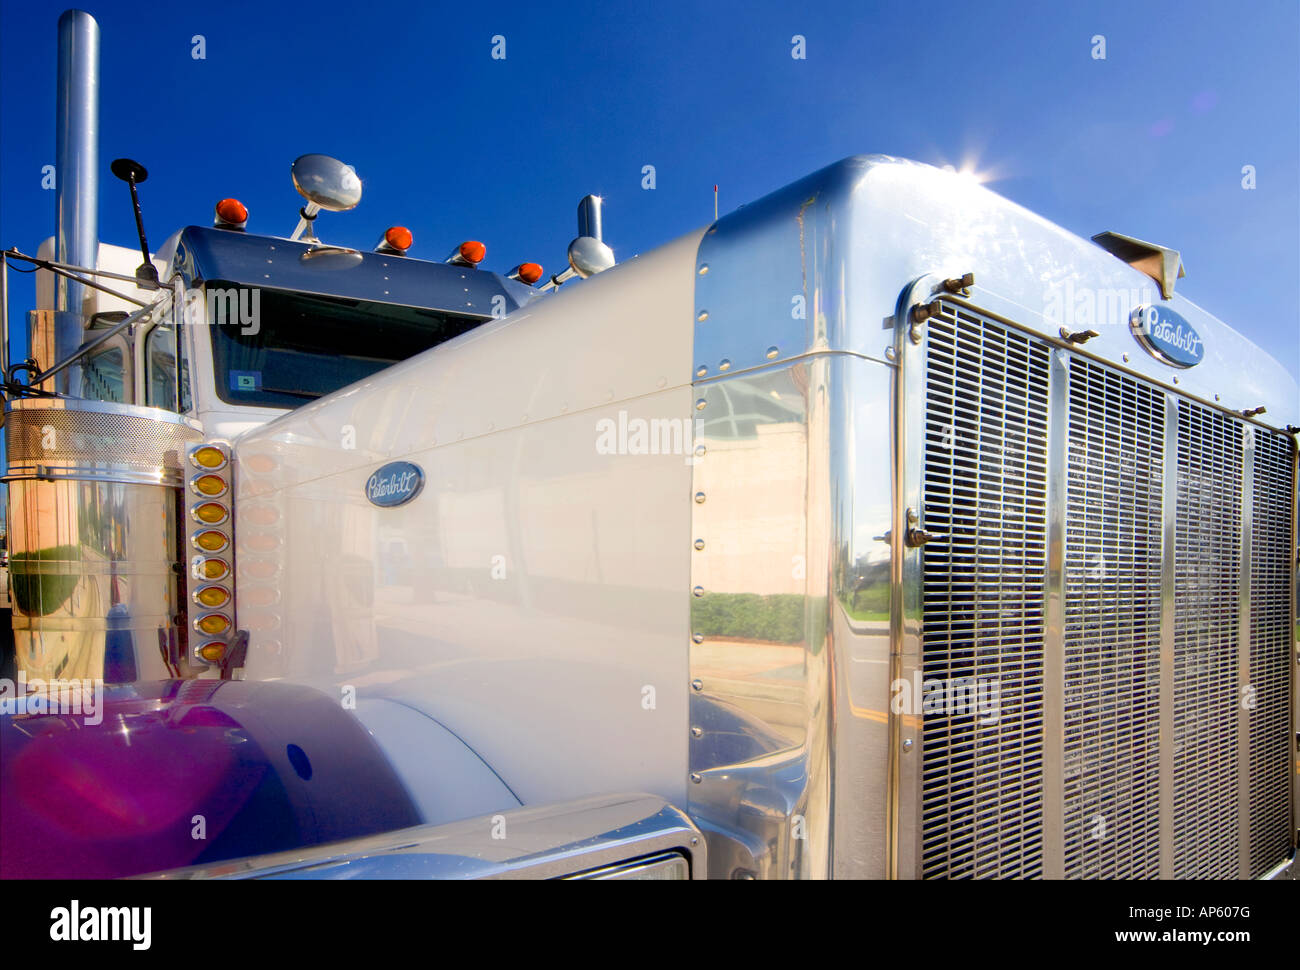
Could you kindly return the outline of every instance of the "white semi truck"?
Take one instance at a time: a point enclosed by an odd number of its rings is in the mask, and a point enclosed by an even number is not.
[[[1264,878],[1286,873],[1296,850],[1296,382],[1280,364],[1176,291],[1178,253],[1112,232],[1085,241],[955,173],[876,154],[844,160],[643,255],[611,267],[597,204],[585,199],[566,277],[539,289],[540,267],[490,273],[462,245],[447,263],[409,258],[397,232],[370,253],[320,243],[309,226],[318,208],[349,208],[361,195],[350,168],[316,155],[295,163],[305,222],[290,238],[254,234],[224,201],[216,224],[172,235],[126,295],[148,304],[119,319],[57,306],[71,367],[36,360],[7,376],[9,531],[19,677],[108,680],[99,723],[57,711],[0,716],[0,874],[687,878]],[[43,265],[85,281],[104,264],[59,249]]]

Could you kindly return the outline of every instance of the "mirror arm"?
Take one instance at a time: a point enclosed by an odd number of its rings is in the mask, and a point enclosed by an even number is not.
[[[298,241],[301,237],[308,241],[318,241],[314,233],[313,224],[322,208],[314,202],[300,209],[300,220],[289,241]]]

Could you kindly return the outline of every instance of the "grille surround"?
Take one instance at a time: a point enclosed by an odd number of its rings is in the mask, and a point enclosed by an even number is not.
[[[980,547],[979,516],[961,517],[959,468],[944,452],[960,435],[946,432],[943,414],[964,398],[973,423],[1008,412],[999,396],[1017,380],[1035,385],[1020,401],[1027,430],[1050,439],[1031,480],[1048,475],[1047,513],[1034,532],[1045,541],[1040,583],[1047,616],[1038,634],[1043,599],[1017,575],[995,589],[1025,605],[1033,621],[1016,657],[1001,657],[1001,670],[1042,660],[1041,690],[1029,700],[1046,710],[1040,742],[1000,725],[977,736],[949,716],[923,717],[915,860],[919,877],[1211,878],[1262,875],[1284,860],[1292,847],[1289,739],[1294,688],[1290,667],[1293,555],[1294,456],[1290,439],[1020,328],[958,299],[946,299],[928,323],[906,409],[924,416],[907,449],[917,462],[924,528],[949,537],[919,551],[920,663],[926,677],[961,673],[953,638],[961,567],[968,557],[994,575],[1008,553],[1007,542]],[[966,757],[977,768],[982,747],[1010,765],[985,791],[951,775],[949,747],[973,744]],[[988,470],[1008,469],[1002,432],[975,437],[965,485],[978,495]],[[985,348],[1014,345],[1031,366],[1008,372],[1005,358]],[[991,630],[976,625],[973,642],[955,644],[977,653]],[[1014,506],[984,510],[984,518],[1024,517]],[[1246,685],[1255,690],[1255,709],[1238,704]]]

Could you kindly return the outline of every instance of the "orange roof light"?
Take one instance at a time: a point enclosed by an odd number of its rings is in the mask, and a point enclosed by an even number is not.
[[[482,262],[487,254],[487,247],[476,239],[470,239],[460,244],[452,254],[448,263],[458,263],[467,267],[475,267]]]
[[[243,229],[248,219],[248,210],[239,200],[232,198],[227,198],[219,201],[215,208],[216,217],[215,224],[221,227]]]
[[[535,284],[543,276],[543,267],[536,263],[526,262],[518,265],[509,273],[509,278],[518,280],[526,284],[531,285]]]
[[[375,248],[376,252],[404,255],[413,244],[413,236],[410,230],[402,226],[392,226],[386,230]]]

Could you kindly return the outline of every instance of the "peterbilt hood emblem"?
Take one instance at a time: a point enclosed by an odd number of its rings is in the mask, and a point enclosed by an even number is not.
[[[1178,368],[1188,368],[1201,362],[1204,357],[1204,344],[1198,333],[1186,319],[1168,307],[1153,305],[1143,305],[1133,310],[1130,319],[1130,325],[1135,337],[1145,350],[1158,360]]]
[[[394,507],[402,505],[414,499],[422,489],[424,482],[424,474],[419,466],[404,460],[386,464],[374,472],[369,478],[365,487],[366,498],[373,504],[380,507]]]

